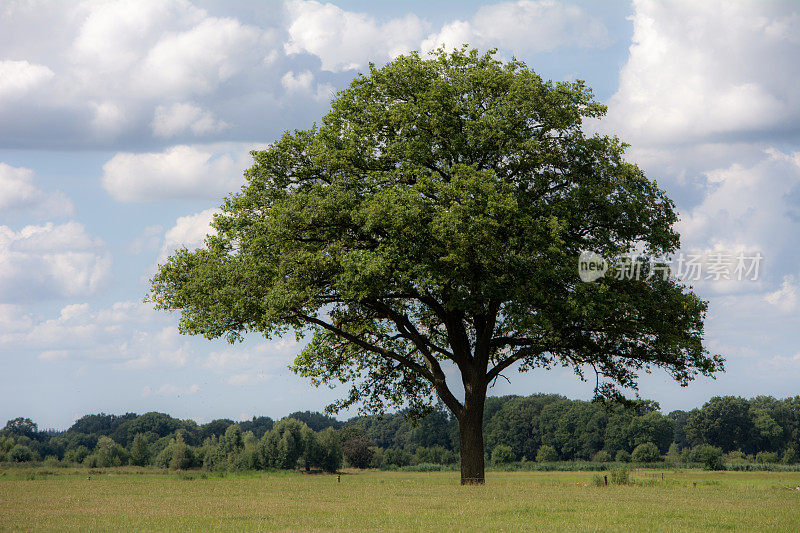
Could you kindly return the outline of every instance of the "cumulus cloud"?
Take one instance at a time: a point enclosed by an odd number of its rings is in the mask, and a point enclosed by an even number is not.
[[[71,201],[62,192],[45,192],[34,185],[34,172],[28,168],[14,167],[0,162],[0,212],[21,211],[26,211],[36,214],[46,214],[51,217],[73,215],[74,207]]]
[[[9,101],[24,96],[32,90],[42,86],[55,76],[54,72],[49,68],[43,65],[35,64],[24,60],[20,61],[8,60],[0,60],[0,104],[4,101]]]
[[[0,121],[7,126],[0,133],[0,140],[19,143],[44,142],[67,144],[113,145],[122,139],[151,134],[163,138],[184,134],[198,136],[222,131],[228,123],[217,115],[231,108],[225,103],[248,95],[257,104],[269,96],[270,86],[264,87],[280,51],[276,27],[258,27],[231,17],[218,17],[186,0],[125,0],[121,1],[51,2],[38,4],[38,11],[18,2],[1,7],[0,18]],[[167,101],[184,107],[163,107]]]
[[[204,241],[207,236],[217,233],[210,225],[215,214],[220,213],[220,209],[212,208],[195,214],[177,218],[174,226],[165,232],[163,242],[158,257],[158,262],[161,263],[174,251],[183,247],[190,249],[198,248],[204,245]]]
[[[747,166],[735,163],[727,167],[710,171],[705,174],[707,183],[705,196],[698,205],[684,212],[677,228],[683,239],[684,247],[701,248],[720,246],[734,249],[738,246],[752,250],[761,250],[765,257],[766,265],[775,265],[794,258],[795,253],[793,244],[800,219],[800,154],[791,154],[769,149],[758,164]]]
[[[0,226],[0,301],[36,300],[91,295],[106,283],[110,277],[111,257],[102,241],[88,235],[83,225],[75,222],[61,224],[29,225],[16,232],[8,226]]]
[[[653,0],[635,0],[633,18],[634,33],[628,61],[621,71],[618,90],[609,103],[609,115],[605,123],[615,132],[624,132],[625,137],[637,139],[637,143],[689,143],[712,140],[756,139],[774,135],[780,131],[797,131],[797,122],[800,117],[800,95],[795,86],[800,70],[800,64],[796,59],[800,51],[800,21],[794,3],[746,1],[664,2]]]
[[[793,276],[785,276],[780,288],[773,292],[766,294],[764,298],[767,302],[784,312],[789,312],[793,311],[797,308],[798,300],[798,287]]]
[[[445,24],[439,32],[430,35],[422,42],[421,49],[427,51],[442,47],[452,49],[467,44],[474,46],[497,46],[520,51],[541,52],[561,47],[574,48],[594,48],[608,46],[610,42],[607,28],[600,19],[589,14],[581,7],[548,0],[533,1],[529,0],[521,0],[514,2],[506,2],[481,7],[470,21],[457,20]]]
[[[194,136],[199,136],[220,131],[230,126],[223,121],[217,120],[211,112],[191,103],[178,103],[168,106],[158,106],[155,111],[155,115],[152,124],[153,131],[156,136],[166,138],[191,131]]]
[[[0,350],[16,350],[31,349],[39,352],[38,359],[45,361],[72,359],[108,360],[119,368],[132,370],[184,368],[193,358],[193,351],[187,338],[180,335],[176,326],[171,324],[168,315],[154,311],[150,305],[141,302],[123,301],[98,309],[87,303],[70,304],[63,307],[55,317],[39,317],[26,313],[21,306],[0,305],[0,320],[6,315],[13,316],[14,320],[0,321]]]
[[[200,198],[217,199],[241,186],[243,170],[251,165],[250,150],[257,147],[250,145],[227,145],[178,145],[161,152],[135,153],[124,152],[116,154],[103,166],[102,186],[116,201],[127,202],[157,201],[171,199]]]
[[[324,70],[336,72],[364,67],[369,61],[380,58],[393,57],[417,48],[423,37],[427,24],[413,14],[383,23],[365,14],[346,11],[330,3],[297,0],[288,3],[287,7],[290,19],[288,28],[289,40],[283,47],[288,54],[306,53],[319,57]]]

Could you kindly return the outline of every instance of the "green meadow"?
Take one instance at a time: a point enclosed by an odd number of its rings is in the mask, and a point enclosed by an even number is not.
[[[657,531],[800,531],[800,472],[710,472],[698,470],[633,470],[628,485],[596,485],[594,472],[488,472],[486,486],[460,486],[458,472],[426,472],[345,471],[341,476],[292,472],[258,472],[220,476],[199,472],[172,472],[134,467],[107,470],[22,468],[0,470],[0,530],[374,530],[378,529],[401,530]]]

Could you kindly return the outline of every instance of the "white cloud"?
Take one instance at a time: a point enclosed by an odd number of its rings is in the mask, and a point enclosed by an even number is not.
[[[765,295],[764,299],[769,303],[773,305],[782,311],[787,313],[793,311],[797,308],[798,300],[798,287],[793,276],[785,276],[780,289]]]
[[[44,65],[34,64],[27,61],[0,60],[0,103],[4,100],[9,100],[22,97],[27,93],[32,90],[42,86],[54,77],[53,71]]]
[[[725,246],[731,249],[739,245],[745,249],[763,251],[767,265],[775,266],[780,254],[794,254],[795,235],[800,217],[800,154],[787,154],[770,148],[756,165],[746,166],[736,163],[726,168],[706,172],[707,188],[705,196],[699,204],[683,214],[677,227],[686,248],[699,248]]]
[[[184,367],[189,361],[192,355],[192,351],[187,340],[179,334],[177,327],[173,326],[168,326],[156,332],[138,331],[133,334],[131,340],[122,343],[118,349],[123,353],[136,354],[136,357],[127,360],[119,365],[122,369],[146,369],[165,366],[177,368]]]
[[[193,249],[203,246],[206,236],[215,234],[216,232],[210,225],[213,219],[214,215],[220,213],[220,209],[212,208],[198,213],[178,218],[174,226],[165,232],[164,238],[158,258],[159,263],[163,262],[174,251],[182,247]]]
[[[153,131],[156,136],[165,138],[188,132],[198,136],[216,132],[226,129],[229,125],[222,121],[216,120],[212,113],[192,103],[177,103],[169,106],[158,106],[155,111],[155,115],[152,124]]]
[[[88,303],[77,303],[64,306],[54,318],[43,318],[26,314],[21,306],[0,305],[0,350],[37,350],[39,360],[50,361],[63,359],[78,360],[85,359],[110,361],[118,368],[129,370],[167,369],[184,368],[192,361],[194,354],[188,338],[180,335],[178,329],[167,314],[155,311],[148,303],[122,301],[105,308],[95,309]]]
[[[186,0],[103,0],[82,2],[39,2],[37,11],[19,2],[0,6],[0,121],[5,125],[0,131],[0,140],[42,144],[45,139],[60,144],[118,145],[121,139],[154,135],[164,138],[184,132],[194,135],[205,135],[220,132],[237,119],[252,123],[256,118],[240,116],[232,102],[247,98],[255,106],[271,100],[274,83],[266,83],[279,60],[278,18],[261,20],[274,26],[263,28],[233,18],[215,16]],[[184,109],[157,108],[166,104],[192,101],[200,113]],[[220,113],[233,116],[229,122]]]
[[[7,226],[0,226],[0,301],[17,301],[82,296],[93,294],[107,282],[110,275],[111,258],[101,240],[90,237],[81,224],[73,222],[57,225],[51,223],[27,226],[16,232]]]
[[[281,82],[284,88],[290,93],[302,90],[306,91],[310,90],[314,77],[310,71],[306,70],[297,74],[291,71],[287,72],[281,79]]]
[[[287,4],[290,20],[288,30],[290,40],[283,46],[288,54],[306,53],[319,57],[322,63],[322,69],[335,72],[363,67],[371,60],[393,57],[417,48],[424,35],[426,24],[414,14],[382,24],[368,15],[346,11],[330,3],[296,0]]]
[[[184,145],[174,146],[162,152],[150,153],[118,153],[104,164],[102,182],[104,188],[116,201],[127,202],[155,201],[170,199],[201,198],[217,199],[238,188],[243,183],[242,172],[253,163],[248,151],[257,147],[250,145],[226,145]]]
[[[747,1],[662,2],[653,0],[636,0],[633,18],[634,33],[628,61],[621,71],[618,91],[609,102],[609,115],[605,123],[611,130],[642,143],[690,143],[706,139],[729,139],[735,136],[750,138],[774,134],[777,129],[795,129],[800,114],[800,94],[796,89],[796,80],[800,74],[800,63],[795,59],[800,53],[800,43],[797,38],[798,20],[796,4]]]
[[[70,215],[74,214],[74,204],[61,192],[46,193],[34,185],[34,172],[28,168],[14,167],[0,162],[0,212],[19,211],[23,210],[32,212],[36,214],[46,214],[51,217]]]
[[[593,48],[607,46],[610,42],[607,29],[601,20],[589,14],[579,6],[566,4],[549,0],[532,1],[520,0],[515,2],[506,2],[481,7],[470,21],[457,20],[444,24],[439,32],[431,35],[422,42],[421,49],[426,52],[443,46],[451,50],[465,44],[473,46],[497,46],[519,51],[541,52],[558,48]]]

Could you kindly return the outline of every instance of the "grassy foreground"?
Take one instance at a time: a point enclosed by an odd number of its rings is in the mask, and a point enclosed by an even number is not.
[[[204,478],[199,472],[190,475],[132,468],[92,472],[80,469],[0,469],[0,530],[130,529],[143,530],[255,530],[259,529],[298,530],[470,530],[479,529],[553,531],[695,531],[718,530],[763,531],[800,531],[800,473],[744,472],[664,471],[664,482],[656,471],[633,471],[630,486],[593,486],[591,472],[487,472],[487,486],[459,487],[457,473],[363,472],[343,474],[339,483],[336,476],[293,473],[257,473]]]

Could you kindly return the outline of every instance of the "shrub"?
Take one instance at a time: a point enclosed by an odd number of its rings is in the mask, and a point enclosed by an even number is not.
[[[612,458],[611,457],[610,453],[604,450],[601,450],[594,454],[592,461],[597,462],[603,463],[610,462]]]
[[[603,475],[599,474],[594,474],[592,480],[593,485],[598,486],[605,486],[605,480]]]
[[[735,450],[727,453],[723,455],[722,461],[727,464],[743,464],[748,462],[747,456],[739,450]]]
[[[677,443],[674,442],[670,444],[666,457],[667,460],[672,463],[678,463],[681,459],[681,454]]]
[[[617,467],[610,470],[610,479],[611,483],[621,485],[627,485],[629,482],[629,469],[626,467]]]
[[[543,445],[538,449],[536,457],[536,461],[541,463],[546,462],[553,462],[558,461],[559,457],[556,451],[552,446],[547,445]]]
[[[491,457],[491,461],[496,464],[505,464],[513,462],[515,458],[512,448],[509,446],[501,444],[497,444],[492,452]]]
[[[798,461],[798,456],[796,450],[793,448],[787,448],[784,452],[781,461],[784,464],[796,464]]]
[[[410,465],[412,457],[410,453],[404,450],[390,448],[384,451],[384,460],[383,467],[401,467]]]
[[[758,452],[755,458],[755,462],[761,464],[774,464],[779,462],[779,458],[777,453],[773,452]]]
[[[624,450],[619,450],[616,454],[615,459],[618,463],[619,462],[627,463],[631,461],[631,454]]]
[[[457,461],[454,453],[439,445],[434,446],[417,448],[417,449],[411,461],[415,464],[427,463],[434,464],[451,464]]]
[[[702,463],[707,470],[724,470],[724,465],[722,461],[723,454],[721,449],[707,444],[703,444],[692,449],[691,455],[691,459],[693,462]]]
[[[28,462],[34,460],[34,452],[27,446],[19,444],[16,444],[10,451],[7,456],[7,460],[11,462]]]
[[[356,468],[368,468],[371,462],[373,453],[369,439],[364,436],[356,436],[346,441],[342,446],[342,452],[349,465]]]
[[[631,455],[631,461],[637,463],[650,463],[658,461],[661,459],[659,451],[655,444],[648,442],[647,443],[639,444],[634,450]]]
[[[66,451],[64,455],[64,461],[68,462],[77,463],[82,463],[85,459],[90,453],[89,449],[85,445],[81,445],[74,448],[72,448]]]

